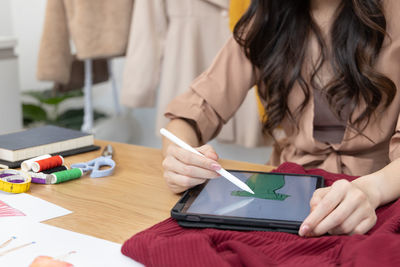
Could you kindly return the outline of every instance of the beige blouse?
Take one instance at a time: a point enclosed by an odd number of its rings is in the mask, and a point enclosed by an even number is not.
[[[311,89],[311,99],[299,117],[298,122],[299,129],[286,118],[281,124],[287,136],[276,143],[269,164],[276,165],[288,161],[297,163],[307,168],[321,168],[331,172],[344,173],[351,175],[364,175],[380,169],[396,158],[400,156],[400,97],[398,92],[393,101],[387,109],[372,116],[362,135],[358,135],[356,131],[346,127],[342,141],[336,144],[324,143],[315,139],[313,135],[314,101]],[[218,134],[223,124],[229,120],[240,106],[248,91],[255,83],[255,74],[251,64],[240,47],[232,37],[219,53],[210,67],[193,82],[189,90],[172,101],[167,108],[165,115],[169,118],[187,118],[195,122],[203,142],[207,142]],[[400,89],[400,21],[398,17],[400,10],[400,1],[394,0],[385,0],[384,5],[385,15],[387,22],[387,31],[390,38],[386,38],[375,66],[376,70],[385,75],[395,83],[396,87]],[[304,100],[304,95],[298,83],[290,93],[288,100],[289,109],[293,112]],[[357,117],[366,105],[361,103],[352,116]]]

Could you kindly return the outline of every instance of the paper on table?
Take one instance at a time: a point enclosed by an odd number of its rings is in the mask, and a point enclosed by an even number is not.
[[[24,214],[26,216],[0,216],[0,222],[2,223],[7,220],[14,219],[26,219],[38,222],[44,221],[50,219],[57,217],[63,216],[72,213],[68,210],[46,201],[36,197],[24,193],[20,194],[13,194],[1,191],[0,192],[0,200],[11,208]]]
[[[24,220],[17,224],[13,222],[9,222],[1,223],[1,228],[7,230],[0,233],[0,244],[14,236],[16,237],[4,248],[0,248],[0,253],[8,249],[30,242],[36,242],[34,244],[12,251],[0,257],[0,266],[29,266],[37,256],[42,256],[59,257],[72,251],[76,251],[62,260],[70,263],[77,267],[82,266],[116,266],[120,267],[129,266],[144,266],[125,256],[120,252],[121,248],[121,244],[114,243],[109,241],[77,233],[41,223],[31,222]]]

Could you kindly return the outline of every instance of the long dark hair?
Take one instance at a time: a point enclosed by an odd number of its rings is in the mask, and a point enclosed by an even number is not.
[[[310,0],[252,0],[250,7],[234,28],[234,38],[243,48],[247,57],[258,71],[259,75],[257,83],[264,90],[259,90],[260,97],[266,100],[266,110],[267,118],[264,123],[264,132],[272,133],[272,130],[278,126],[286,116],[295,121],[295,116],[288,108],[288,95],[296,82],[300,85],[305,96],[303,103],[299,106],[295,113],[299,115],[310,99],[310,87],[321,89],[326,95],[332,109],[340,118],[341,112],[345,105],[350,105],[350,126],[355,127],[360,131],[366,127],[372,115],[383,102],[385,108],[391,103],[396,93],[395,85],[390,79],[374,70],[373,66],[381,48],[386,34],[386,22],[382,9],[382,4],[380,0],[346,0],[342,1],[336,12],[336,17],[332,25],[330,33],[331,39],[331,48],[329,54],[329,61],[335,77],[324,87],[319,88],[316,79],[317,74],[328,57],[328,49],[319,27],[314,22],[310,13]],[[308,46],[310,34],[315,34],[321,52],[309,78],[303,77],[302,70]],[[352,116],[355,109],[363,101],[367,106],[358,117],[352,120]]]

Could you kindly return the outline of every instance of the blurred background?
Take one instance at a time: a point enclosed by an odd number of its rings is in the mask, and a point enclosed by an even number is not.
[[[45,124],[53,124],[93,133],[95,138],[158,148],[162,146],[158,131],[167,121],[162,115],[166,105],[172,98],[188,89],[191,81],[207,68],[229,37],[234,24],[247,7],[249,0],[47,0],[25,1],[21,0],[0,0],[0,106],[1,134]],[[271,152],[270,142],[260,135],[260,116],[253,88],[235,117],[230,120],[217,138],[211,142],[221,157],[263,164],[267,161]]]

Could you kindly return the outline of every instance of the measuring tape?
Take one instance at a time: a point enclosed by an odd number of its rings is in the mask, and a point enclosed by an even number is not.
[[[23,193],[28,191],[30,187],[31,181],[31,176],[27,173],[26,172],[9,169],[5,169],[7,170],[0,170],[0,190],[11,193]]]

